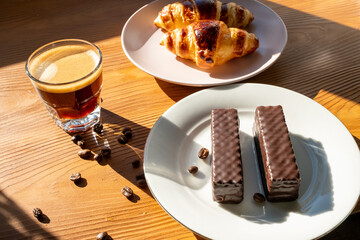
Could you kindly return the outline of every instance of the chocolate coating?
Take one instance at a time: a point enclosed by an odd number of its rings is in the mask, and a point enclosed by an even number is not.
[[[258,106],[255,112],[254,135],[254,139],[257,151],[258,161],[265,194],[268,200],[274,202],[297,200],[300,183],[300,176],[294,153],[290,139],[288,129],[285,121],[285,117],[281,106]]]
[[[240,203],[243,199],[243,172],[241,154],[239,132],[239,123],[237,109],[213,109],[211,115],[211,129],[212,151],[212,180],[213,200],[222,203]]]

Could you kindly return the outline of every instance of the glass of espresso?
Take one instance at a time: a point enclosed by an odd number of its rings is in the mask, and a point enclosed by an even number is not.
[[[25,69],[27,74],[56,124],[65,131],[71,133],[86,131],[100,120],[100,94],[102,87],[103,80],[102,75],[102,54],[99,48],[95,45],[87,41],[75,39],[66,39],[49,43],[41,47],[31,54],[26,63]]]

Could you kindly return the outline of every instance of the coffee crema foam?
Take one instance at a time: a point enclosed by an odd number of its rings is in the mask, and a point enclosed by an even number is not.
[[[100,58],[94,50],[90,50],[88,47],[79,45],[72,45],[68,46],[62,46],[47,51],[35,57],[30,65],[29,70],[30,74],[43,83],[33,81],[36,87],[44,91],[56,93],[63,93],[75,91],[83,88],[89,85],[98,78],[102,71],[102,65],[94,72],[93,72],[99,63]],[[89,73],[93,73],[90,76],[86,77]],[[52,84],[59,84],[57,85],[50,85]]]

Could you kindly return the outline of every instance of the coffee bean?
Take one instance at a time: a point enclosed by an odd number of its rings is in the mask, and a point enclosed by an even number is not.
[[[91,151],[88,149],[83,149],[85,150],[80,150],[78,153],[78,155],[82,158],[87,158],[91,156]]]
[[[198,167],[194,166],[190,166],[188,169],[189,173],[193,174],[197,173],[198,169]]]
[[[140,175],[136,175],[136,180],[145,179],[145,175],[143,174],[138,174]]]
[[[129,127],[125,127],[122,131],[123,135],[125,135],[128,140],[132,138],[132,129]]]
[[[99,163],[103,160],[103,156],[100,152],[99,154],[95,154],[94,157],[95,160]]]
[[[101,150],[101,154],[105,157],[109,157],[111,154],[111,149],[107,147],[106,147],[102,149]]]
[[[121,134],[118,136],[118,141],[120,144],[124,144],[128,143],[128,139],[125,135]]]
[[[122,133],[131,132],[132,132],[132,129],[130,127],[126,127],[122,129]]]
[[[81,174],[77,172],[78,173],[75,173],[71,174],[70,179],[70,180],[75,182],[79,180],[81,178]]]
[[[264,202],[265,202],[266,198],[265,200],[264,194],[263,196],[261,193],[255,193],[253,196],[254,201],[260,204]]]
[[[125,197],[130,198],[133,194],[133,190],[131,188],[126,186],[126,188],[125,186],[122,190],[122,193]]]
[[[102,232],[98,234],[96,238],[98,240],[107,240],[108,238],[108,233],[106,232]]]
[[[83,140],[83,139],[82,135],[78,134],[76,134],[71,137],[73,138],[71,138],[74,143],[77,144],[77,142]]]
[[[135,159],[132,163],[133,168],[138,168],[140,165],[140,161],[138,158],[136,161]]]
[[[41,209],[39,208],[34,208],[33,211],[34,217],[38,218],[42,217],[42,213],[43,214]]]
[[[128,132],[130,131],[124,133],[125,136],[129,141],[132,137],[132,132]]]
[[[205,148],[201,148],[199,152],[198,153],[198,157],[202,159],[206,159],[207,158],[209,154],[209,150]]]
[[[83,140],[81,140],[77,142],[77,145],[81,147],[84,147],[85,145],[85,141]]]
[[[93,131],[99,134],[101,134],[103,129],[103,125],[99,123],[96,123],[93,127]]]
[[[147,185],[147,183],[145,179],[138,179],[137,182],[137,186],[141,188],[145,188]]]

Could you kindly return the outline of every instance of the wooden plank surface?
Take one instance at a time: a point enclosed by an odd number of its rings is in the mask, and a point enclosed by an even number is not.
[[[121,30],[126,20],[138,9],[150,1],[74,1],[17,0],[0,2],[0,46],[2,55],[0,59],[0,132],[2,139],[0,158],[0,239],[94,239],[99,232],[106,231],[115,239],[202,239],[171,218],[156,202],[147,188],[141,189],[136,186],[136,175],[141,174],[141,168],[134,169],[130,163],[137,159],[142,160],[146,138],[156,120],[177,101],[201,89],[175,85],[158,80],[135,67],[126,57],[121,46]],[[282,0],[262,1],[277,12],[285,22],[288,30],[288,43],[283,53],[276,63],[264,72],[244,82],[271,84],[293,90],[312,98],[328,109],[343,122],[359,145],[360,133],[360,16],[360,4],[357,0],[341,1],[330,0],[322,1],[310,1]],[[105,145],[112,147],[112,156],[102,164],[81,159],[77,155],[78,147],[71,142],[70,136],[55,126],[25,73],[24,64],[31,52],[45,43],[64,38],[80,38],[96,43],[104,53],[103,120],[106,133],[100,138],[95,138],[90,132],[86,133],[86,139],[93,152]],[[346,236],[350,239],[359,236],[359,214],[354,214],[337,229],[323,239],[336,239],[340,236]],[[115,140],[122,127],[133,127],[134,137],[126,146],[121,145]],[[130,185],[137,197],[135,202],[122,197],[121,188]],[[31,215],[34,207],[40,207],[48,218],[47,222],[39,222]],[[81,172],[84,179],[80,187],[75,185],[68,179],[72,172]],[[358,206],[353,212],[360,211]]]

